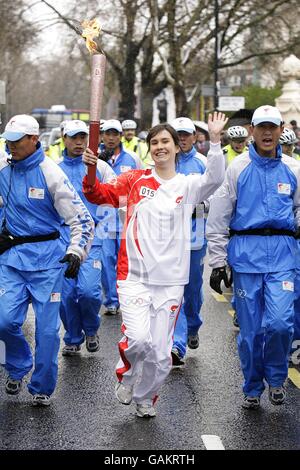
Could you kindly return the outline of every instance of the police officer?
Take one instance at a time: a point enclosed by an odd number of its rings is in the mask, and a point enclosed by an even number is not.
[[[123,134],[122,141],[124,148],[128,151],[134,152],[143,163],[146,158],[148,151],[147,144],[140,139],[135,135],[137,127],[137,123],[133,120],[128,119],[122,122],[122,126]]]
[[[282,152],[285,154],[298,160],[300,160],[300,155],[295,153],[294,154],[295,146],[295,145],[298,141],[295,132],[291,129],[284,127],[283,131],[279,140],[279,143],[282,147]]]
[[[244,393],[243,408],[254,409],[260,407],[260,397],[264,390],[266,381],[269,387],[269,401],[276,406],[284,403],[286,397],[285,382],[288,370],[288,359],[293,333],[294,307],[294,284],[297,253],[298,249],[294,234],[300,222],[300,176],[299,165],[294,159],[282,156],[281,146],[277,144],[283,129],[282,116],[277,108],[270,106],[263,106],[256,109],[253,115],[251,129],[254,142],[244,154],[228,166],[224,182],[211,200],[207,226],[207,234],[211,265],[213,269],[210,279],[211,288],[222,294],[220,285],[223,279],[226,286],[230,286],[229,265],[232,269],[240,333],[238,337],[238,347],[244,379]]]
[[[31,352],[22,330],[23,325],[30,300],[36,317],[35,346],[35,365],[28,387],[30,393],[33,397],[33,405],[50,405],[50,398],[55,388],[57,380],[60,318],[59,311],[61,299],[63,275],[72,278],[77,276],[80,264],[87,256],[93,235],[94,224],[91,216],[63,171],[51,159],[46,158],[38,140],[39,130],[38,122],[32,117],[27,115],[16,115],[9,121],[2,136],[7,142],[11,156],[10,160],[4,159],[0,160],[0,194],[3,201],[2,220],[2,233],[0,239],[0,274],[1,284],[0,307],[0,339],[4,342],[6,349],[6,362],[5,367],[8,373],[5,389],[8,394],[16,395],[20,392],[23,378],[33,367],[33,360]],[[70,228],[71,234],[67,251],[59,232],[62,217]],[[63,269],[66,263],[68,269]]]
[[[64,135],[63,139],[65,148],[63,152],[63,160],[59,165],[68,177],[78,193],[81,199],[92,215],[96,227],[94,240],[88,257],[81,266],[78,275],[74,280],[65,278],[64,282],[60,313],[66,332],[64,336],[65,345],[62,351],[63,356],[74,356],[80,351],[82,343],[86,340],[86,349],[92,353],[98,351],[100,344],[98,332],[101,318],[99,314],[102,302],[101,289],[101,257],[102,243],[100,225],[96,206],[88,202],[82,192],[82,180],[87,170],[82,160],[82,155],[87,146],[88,138],[88,128],[82,120],[71,120],[66,122],[64,129]],[[106,182],[113,178],[115,174],[108,164],[98,159],[97,166],[97,176],[100,181]],[[62,228],[62,237],[67,245],[69,242],[70,234],[69,227],[64,224]]]
[[[233,126],[228,128],[227,132],[227,136],[229,144],[224,147],[223,151],[225,158],[225,163],[226,167],[232,162],[234,158],[242,153],[247,150],[247,143],[248,133],[245,127],[239,126]]]

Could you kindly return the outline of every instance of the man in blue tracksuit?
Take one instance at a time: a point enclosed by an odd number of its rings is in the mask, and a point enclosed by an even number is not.
[[[175,326],[172,356],[173,366],[179,366],[184,364],[184,357],[186,353],[186,346],[192,349],[198,348],[199,344],[199,339],[198,332],[202,322],[200,312],[203,301],[203,296],[202,287],[203,281],[204,259],[207,243],[204,236],[204,203],[197,207],[192,219],[191,242],[190,279],[184,290],[184,302],[181,309]],[[175,118],[171,124],[178,133],[181,150],[177,160],[176,171],[186,175],[193,173],[204,173],[206,168],[206,157],[198,153],[194,147],[196,131],[194,124],[189,118],[185,117]]]
[[[295,366],[300,364],[300,240],[297,240],[298,244],[297,262],[295,282],[295,297],[294,308],[295,312],[294,319],[294,332],[291,346],[290,357],[290,363]]]
[[[81,350],[81,345],[86,339],[86,347],[89,352],[97,352],[100,346],[100,341],[97,332],[100,326],[101,318],[99,314],[102,302],[101,289],[101,262],[102,240],[99,236],[98,229],[99,217],[97,213],[97,206],[88,202],[82,192],[82,180],[86,173],[86,168],[82,160],[82,155],[87,146],[88,138],[88,128],[82,120],[70,120],[65,124],[63,140],[65,148],[63,152],[63,160],[59,165],[69,179],[92,216],[96,227],[94,240],[87,259],[81,266],[78,275],[75,279],[64,279],[60,313],[66,332],[64,336],[65,345],[62,351],[63,356],[74,356]],[[102,182],[106,182],[114,178],[115,174],[108,164],[103,161],[99,160],[97,166],[97,177]],[[64,241],[68,246],[70,235],[69,226],[63,224],[61,234]]]
[[[116,270],[117,258],[120,244],[119,237],[122,230],[122,223],[118,214],[118,210],[114,208],[106,206],[98,206],[98,214],[101,219],[101,227],[103,232],[102,259],[102,283],[105,293],[105,299],[103,303],[106,307],[106,315],[113,315],[118,314],[119,304],[116,287]],[[130,170],[142,168],[142,164],[136,154],[124,150],[121,142],[122,130],[121,123],[117,120],[111,119],[105,121],[101,129],[101,136],[103,141],[100,145],[100,158],[103,158],[111,167],[117,176]]]
[[[272,404],[279,405],[283,403],[286,397],[285,382],[288,371],[288,359],[293,333],[294,309],[294,285],[298,246],[294,235],[300,221],[300,173],[299,164],[293,159],[282,155],[281,147],[278,143],[283,127],[282,118],[278,109],[271,106],[261,106],[253,113],[251,129],[254,141],[246,152],[235,158],[227,170],[224,183],[216,192],[211,201],[207,225],[207,235],[211,265],[213,269],[210,280],[211,287],[221,294],[220,286],[222,279],[228,288],[230,282],[227,264],[232,268],[238,320],[240,331],[238,338],[238,349],[244,377],[244,408],[258,408],[260,404],[260,397],[264,390],[266,381],[269,387],[269,399]]]
[[[28,385],[29,392],[33,397],[33,405],[50,405],[50,397],[55,388],[57,380],[60,318],[59,311],[62,290],[63,274],[67,277],[76,277],[81,263],[87,256],[93,236],[94,224],[91,216],[63,171],[50,159],[45,156],[38,140],[39,125],[33,117],[26,115],[17,115],[9,121],[2,136],[7,141],[11,158],[0,159],[0,194],[3,205],[1,214],[2,230],[0,238],[0,340],[5,344],[6,354],[5,368],[8,373],[5,389],[8,394],[15,395],[20,392],[23,377],[33,368],[33,360],[31,352],[22,330],[30,300],[36,317],[34,370]],[[71,230],[69,245],[67,249],[60,237],[60,226],[62,217]]]

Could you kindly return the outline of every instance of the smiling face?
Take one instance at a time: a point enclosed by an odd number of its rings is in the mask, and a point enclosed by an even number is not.
[[[175,160],[176,154],[179,150],[179,146],[175,144],[172,135],[165,129],[153,136],[150,140],[150,150],[151,156],[157,167],[175,166]]]
[[[276,147],[278,143],[280,137],[283,131],[283,125],[279,126],[269,122],[264,122],[255,126],[251,126],[251,131],[257,147],[258,154],[262,156],[269,157],[276,157]]]

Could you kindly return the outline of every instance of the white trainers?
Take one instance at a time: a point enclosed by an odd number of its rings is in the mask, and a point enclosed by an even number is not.
[[[32,398],[32,405],[35,406],[49,406],[51,403],[51,397],[45,394],[34,394]]]
[[[92,353],[97,352],[100,348],[100,339],[98,334],[91,336],[86,336],[86,347],[87,351]]]
[[[73,356],[78,355],[79,351],[80,353],[81,346],[79,345],[73,344],[75,345],[67,345],[67,344],[63,347],[62,351],[62,355],[65,356]]]
[[[143,403],[139,404],[136,404],[136,413],[138,417],[145,418],[149,418],[154,417],[156,416],[156,412],[154,408],[151,404],[147,403]]]
[[[286,391],[284,386],[280,386],[282,387],[269,387],[269,398],[270,402],[274,405],[280,405],[284,403],[286,399]]]
[[[127,386],[123,384],[120,382],[118,382],[115,387],[115,393],[116,397],[120,403],[127,405],[131,404],[133,393],[133,386],[127,385]]]
[[[255,397],[244,395],[242,406],[245,409],[258,409],[260,406],[260,397],[258,396]]]
[[[109,316],[116,315],[119,313],[119,308],[115,306],[108,306],[105,311],[104,314]]]

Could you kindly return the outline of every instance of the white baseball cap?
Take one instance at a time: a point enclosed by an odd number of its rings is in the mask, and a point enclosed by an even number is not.
[[[122,123],[122,128],[123,130],[136,129],[137,127],[137,123],[133,120],[131,120],[127,119],[129,120],[124,120]]]
[[[193,121],[193,122],[195,126],[196,127],[202,130],[203,130],[208,133],[208,124],[206,122],[202,121]]]
[[[181,117],[174,119],[171,124],[171,125],[177,132],[182,131],[192,134],[196,132],[195,126],[192,120],[188,118],[184,117]]]
[[[6,125],[5,130],[1,137],[9,141],[16,141],[22,139],[26,135],[39,135],[39,124],[37,120],[31,116],[23,114],[25,115],[17,115],[11,118],[9,122]]]
[[[279,126],[283,123],[283,120],[278,108],[272,106],[266,105],[265,106],[261,106],[256,109],[253,114],[252,119],[252,126],[257,126],[257,125],[265,122],[269,122]]]
[[[106,120],[101,128],[101,131],[104,132],[111,129],[117,130],[120,133],[122,133],[122,128],[121,124],[119,120],[111,119],[107,120]]]
[[[68,120],[70,121],[66,121],[64,128],[64,136],[66,135],[70,137],[72,137],[79,133],[82,133],[89,134],[89,130],[85,122],[84,122],[80,120]]]

